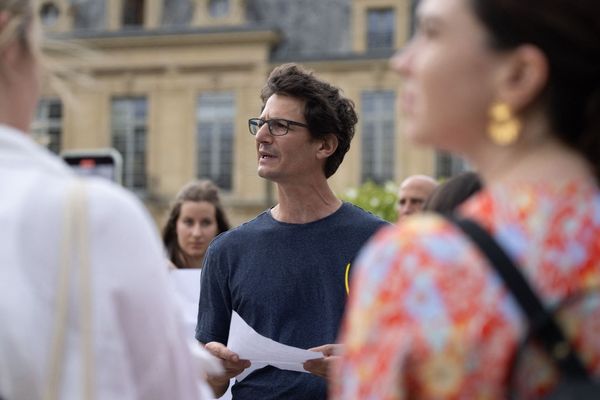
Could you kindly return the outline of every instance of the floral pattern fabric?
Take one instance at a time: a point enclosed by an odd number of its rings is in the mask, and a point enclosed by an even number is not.
[[[340,340],[347,345],[343,360],[335,369],[331,394],[333,399],[505,399],[509,367],[512,363],[516,348],[526,331],[526,321],[519,307],[485,258],[464,234],[442,217],[430,213],[409,218],[398,225],[379,232],[360,255],[350,288],[350,297]],[[512,258],[522,267],[529,282],[549,307],[584,289],[600,285],[600,193],[594,184],[573,182],[562,185],[530,185],[496,186],[479,194],[461,207],[461,215],[474,219],[487,228]],[[592,373],[600,375],[600,312],[597,307],[586,316],[581,312],[569,313],[562,321]],[[527,358],[518,371],[518,388],[529,395],[544,393],[554,384],[556,371],[538,355]]]

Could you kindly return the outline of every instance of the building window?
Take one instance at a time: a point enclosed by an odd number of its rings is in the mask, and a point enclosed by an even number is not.
[[[39,13],[40,13],[40,19],[44,27],[48,27],[47,28],[55,26],[59,19],[60,15],[60,11],[58,7],[52,2],[46,2],[41,5]]]
[[[411,0],[410,5],[410,19],[409,17],[410,23],[409,36],[411,36],[412,37],[415,31],[416,27],[416,23],[417,19],[416,15],[416,11],[418,3],[418,0]]]
[[[367,49],[390,49],[394,47],[394,8],[386,8],[384,9],[369,9],[367,12]]]
[[[199,96],[197,112],[197,176],[201,178],[207,178],[212,180],[221,188],[225,190],[231,190],[232,186],[233,156],[234,126],[235,116],[234,97],[232,92],[213,92],[203,94]]]
[[[461,158],[446,152],[438,151],[436,155],[436,177],[444,179],[451,177],[465,171],[469,170],[467,163]]]
[[[209,12],[210,16],[216,18],[225,17],[229,14],[230,0],[209,0]]]
[[[147,187],[146,162],[147,113],[147,100],[143,97],[124,97],[113,99],[111,112],[112,120],[111,128],[112,134],[112,146],[119,151],[123,159],[123,185],[128,188],[139,194],[144,194]]]
[[[62,122],[62,102],[58,99],[42,99],[37,103],[36,118],[32,125],[32,132],[34,137],[37,142],[45,146],[54,153],[59,154],[61,150]]]
[[[170,0],[164,0],[162,11],[162,27],[176,27],[189,26],[194,15],[195,5],[196,3],[192,1]]]
[[[105,1],[88,1],[90,0],[83,1],[79,0],[77,1],[71,1],[69,12],[72,16],[73,20],[73,28],[79,30],[104,30],[107,26],[107,8],[108,6]]]
[[[122,27],[139,27],[143,26],[144,22],[144,0],[123,0]]]
[[[395,134],[394,109],[395,95],[393,91],[369,91],[363,93],[361,97],[362,111],[362,176],[361,178],[363,182],[370,180],[380,184],[394,179],[394,138]]]

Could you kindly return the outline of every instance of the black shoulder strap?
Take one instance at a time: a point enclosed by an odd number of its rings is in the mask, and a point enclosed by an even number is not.
[[[559,326],[527,282],[525,278],[510,258],[484,228],[472,220],[445,215],[447,219],[460,228],[482,251],[510,290],[529,319],[530,325],[536,337],[540,339],[549,355],[555,360],[563,373],[573,376],[590,378],[586,369]]]

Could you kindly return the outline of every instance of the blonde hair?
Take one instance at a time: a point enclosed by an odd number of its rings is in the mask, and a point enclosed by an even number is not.
[[[0,26],[0,51],[15,40],[20,40],[23,44],[32,54],[37,55],[39,50],[38,49],[39,34],[35,23],[34,14],[33,0],[0,0],[0,16],[8,15],[8,19],[4,24]]]
[[[73,85],[92,87],[94,82],[90,79],[89,75],[80,71],[70,63],[65,63],[63,58],[69,58],[75,60],[89,60],[100,57],[100,53],[95,50],[91,50],[76,42],[49,38],[42,35],[39,19],[35,17],[38,0],[0,0],[0,51],[16,40],[20,40],[24,48],[37,62],[49,87],[60,96],[61,100],[69,104],[72,108],[77,108],[79,104],[75,99],[70,88]]]

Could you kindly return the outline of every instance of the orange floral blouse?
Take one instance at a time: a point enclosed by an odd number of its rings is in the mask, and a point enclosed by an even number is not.
[[[505,399],[508,373],[516,348],[526,331],[526,321],[519,307],[482,254],[458,229],[437,215],[424,214],[410,218],[397,226],[381,230],[360,254],[350,288],[348,308],[343,324],[341,342],[346,343],[346,353],[335,369],[331,393],[333,399]],[[587,288],[600,285],[600,192],[594,184],[573,182],[562,185],[532,185],[496,186],[477,195],[461,208],[461,214],[475,219],[489,230],[509,255],[522,266],[529,281],[548,306],[556,304],[566,297]],[[562,321],[593,374],[600,374],[600,306],[583,318],[579,312]],[[529,395],[545,393],[555,383],[556,371],[538,355],[528,358],[518,370],[517,387]]]

